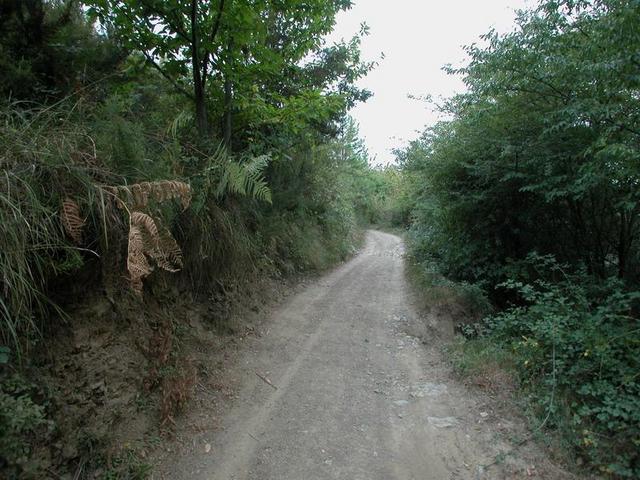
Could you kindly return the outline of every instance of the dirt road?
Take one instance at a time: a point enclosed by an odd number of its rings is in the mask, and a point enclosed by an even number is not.
[[[264,325],[263,335],[243,351],[230,374],[238,378],[241,386],[231,406],[225,412],[217,429],[194,436],[193,448],[165,462],[153,478],[227,480],[302,480],[325,479],[366,480],[540,478],[534,466],[510,462],[485,468],[499,452],[511,449],[502,439],[509,422],[495,416],[483,397],[471,393],[451,377],[434,342],[430,342],[420,318],[412,308],[403,272],[402,243],[397,236],[370,230],[364,250],[353,259],[287,300]]]

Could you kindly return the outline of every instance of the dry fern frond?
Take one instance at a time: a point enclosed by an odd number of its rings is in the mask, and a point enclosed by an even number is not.
[[[140,226],[132,223],[130,227],[128,239],[127,269],[130,275],[130,279],[133,290],[140,294],[142,293],[142,280],[152,272],[153,268],[148,261],[144,251],[148,249],[143,232]]]
[[[121,209],[125,206],[132,210],[138,210],[145,209],[151,201],[158,203],[162,203],[171,200],[178,200],[184,209],[189,207],[192,197],[192,191],[190,185],[184,182],[173,180],[163,180],[151,182],[142,182],[126,186],[110,186],[104,187],[104,190],[119,199]]]
[[[150,255],[155,261],[160,268],[170,272],[177,272],[183,267],[182,252],[176,241],[168,230],[163,227],[160,232],[159,239],[157,247],[150,251]]]
[[[158,244],[159,240],[159,233],[158,228],[154,219],[150,216],[142,212],[136,211],[132,211],[130,219],[131,224],[139,227],[144,229],[149,237],[147,245],[154,246]]]
[[[182,253],[177,243],[169,231],[147,214],[135,210],[130,216],[130,227],[127,266],[130,276],[132,288],[138,293],[142,294],[142,280],[152,272],[153,268],[148,260],[152,258],[158,267],[170,272],[178,272],[182,267]]]
[[[150,189],[145,187],[145,183],[139,183],[131,185],[131,190],[134,204],[134,208],[144,208],[147,204],[148,206]]]
[[[60,214],[62,224],[66,232],[69,236],[76,244],[80,244],[82,241],[82,230],[85,224],[85,220],[81,216],[79,205],[75,201],[68,198],[65,198],[62,202]]]
[[[178,200],[185,210],[191,204],[192,192],[190,185],[184,182],[173,180],[164,180],[151,182],[142,182],[126,186],[103,186],[103,190],[120,208],[129,212],[129,229],[127,263],[132,288],[138,293],[142,293],[142,281],[154,270],[150,260],[151,258],[159,268],[172,272],[178,272],[183,266],[181,250],[169,230],[162,226],[159,220],[155,220],[149,214],[141,212],[152,202],[159,204],[171,200]]]

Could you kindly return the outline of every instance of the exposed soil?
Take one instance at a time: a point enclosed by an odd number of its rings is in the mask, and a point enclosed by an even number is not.
[[[443,318],[423,318],[413,306],[404,275],[403,246],[399,237],[371,230],[361,253],[332,272],[302,287],[269,315],[255,321],[245,332],[215,351],[200,349],[196,398],[182,417],[176,419],[175,439],[155,451],[150,462],[155,464],[153,479],[253,479],[258,480],[343,479],[355,480],[396,479],[510,479],[517,478],[560,479],[572,477],[551,462],[533,443],[520,444],[527,434],[522,421],[516,414],[506,414],[489,395],[467,387],[455,379],[441,354],[441,340],[433,333],[439,329],[450,330]]]
[[[256,292],[252,297],[242,289],[236,296],[197,300],[172,290],[169,283],[145,296],[145,302],[121,295],[119,301],[110,300],[104,293],[90,288],[69,309],[70,319],[48,332],[46,344],[28,371],[29,378],[36,379],[39,391],[35,399],[45,403],[52,428],[38,432],[38,437],[33,439],[29,462],[30,478],[65,479],[137,478],[136,473],[144,470],[150,452],[162,446],[172,435],[174,417],[203,387],[204,378],[211,382],[209,387],[224,400],[229,387],[212,379],[225,377],[226,351],[235,352],[246,336],[254,334],[251,325],[264,309],[272,309],[290,289],[286,282],[270,280],[252,286]],[[242,325],[233,323],[232,318],[243,318]],[[244,302],[233,301],[241,292]],[[165,409],[168,396],[172,403]],[[4,478],[2,468],[0,463],[0,478]]]

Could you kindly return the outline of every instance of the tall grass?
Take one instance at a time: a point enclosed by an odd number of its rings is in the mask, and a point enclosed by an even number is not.
[[[197,144],[168,117],[140,117],[129,103],[115,94],[98,103],[67,99],[51,107],[35,108],[22,104],[0,105],[0,270],[0,341],[20,351],[38,332],[42,319],[51,318],[52,308],[62,315],[52,302],[50,284],[58,275],[82,269],[88,255],[100,254],[103,277],[126,275],[121,260],[119,232],[127,227],[119,212],[105,208],[102,185],[122,185],[168,178],[182,178],[191,184],[194,195],[192,206],[186,211],[164,207],[157,212],[167,227],[173,231],[184,254],[183,287],[197,293],[237,291],[268,277],[307,270],[322,270],[351,254],[358,241],[358,212],[355,206],[360,176],[367,173],[366,165],[353,165],[335,154],[336,145],[304,151],[273,165],[269,156],[231,157],[212,140]],[[85,222],[83,244],[77,245],[65,233],[59,214],[63,200],[69,198],[78,204]]]
[[[90,203],[89,198],[95,195],[94,178],[103,176],[93,161],[95,157],[92,152],[92,141],[86,132],[69,120],[74,114],[75,105],[68,109],[26,109],[22,106],[12,105],[0,109],[0,269],[0,338],[3,344],[13,346],[18,353],[29,343],[28,339],[38,332],[38,320],[56,308],[46,293],[47,280],[55,275],[72,270],[83,264],[79,250],[91,250],[72,245],[68,240],[59,220],[59,206],[65,195],[72,193]]]

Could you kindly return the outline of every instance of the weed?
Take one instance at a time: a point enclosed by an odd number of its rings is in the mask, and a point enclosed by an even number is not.
[[[152,470],[152,466],[141,458],[132,447],[126,447],[116,455],[111,457],[104,467],[100,469],[101,473],[100,478],[104,480],[146,480],[150,475]]]
[[[447,353],[455,372],[471,384],[493,392],[503,392],[513,391],[515,384],[515,357],[509,350],[493,343],[491,339],[484,337],[466,339],[461,336],[457,336],[446,348]]]
[[[45,409],[46,405],[37,404],[33,398],[39,396],[38,388],[19,375],[14,374],[0,382],[0,437],[0,461],[6,469],[10,477],[37,476],[41,473],[43,466],[34,454],[35,445],[44,443],[51,433],[53,425],[47,418]]]

